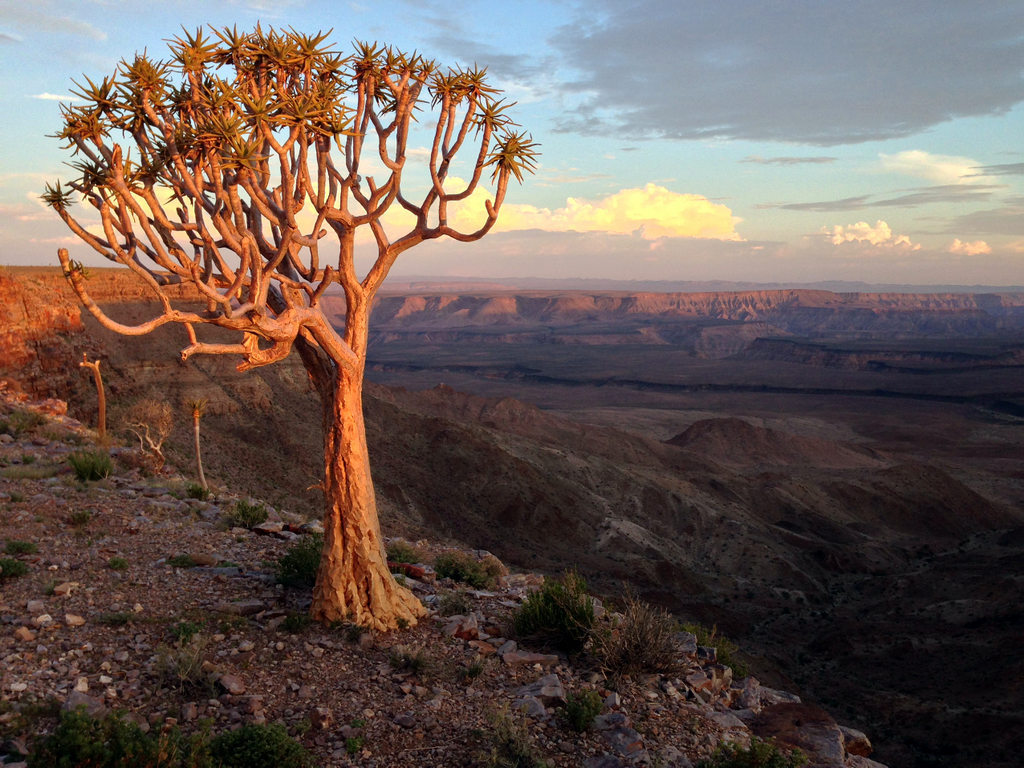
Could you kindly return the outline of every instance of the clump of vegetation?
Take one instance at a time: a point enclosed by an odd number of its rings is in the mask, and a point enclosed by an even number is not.
[[[116,612],[107,612],[99,615],[96,620],[99,624],[107,626],[125,626],[132,622],[135,616],[131,612],[120,611]]]
[[[28,566],[23,562],[17,559],[4,557],[0,559],[0,580],[5,580],[22,576],[28,572]]]
[[[191,555],[185,554],[179,554],[166,559],[166,564],[176,568],[193,568],[198,565]]]
[[[586,594],[586,582],[577,572],[569,571],[559,580],[547,580],[539,590],[529,595],[513,616],[513,624],[516,636],[561,650],[571,655],[581,653],[591,635],[595,620],[593,600]]]
[[[602,667],[613,675],[634,675],[642,673],[668,673],[676,671],[681,664],[675,636],[679,626],[668,612],[631,596],[627,596],[621,620],[613,627],[595,635],[592,650]]]
[[[466,552],[451,552],[439,555],[436,559],[434,566],[437,576],[441,578],[450,578],[454,581],[466,584],[476,589],[491,589],[495,587],[501,575],[501,564],[496,558],[486,558],[479,560]]]
[[[16,438],[32,432],[47,422],[45,417],[33,411],[15,409],[0,420],[0,433],[6,433]]]
[[[94,450],[76,451],[68,456],[68,460],[78,480],[82,482],[90,482],[105,479],[111,474],[113,468],[111,458],[107,452]]]
[[[125,427],[139,440],[139,452],[148,458],[149,469],[158,474],[162,470],[167,460],[162,449],[173,428],[173,412],[169,403],[165,401],[149,398],[137,402],[129,411],[125,418]]]
[[[734,743],[722,742],[709,759],[699,761],[697,768],[799,768],[807,763],[807,758],[799,749],[787,753],[779,748],[773,740],[764,741],[754,737],[748,747],[742,747]]]
[[[459,668],[457,675],[461,681],[468,682],[480,676],[485,671],[485,664],[482,659],[478,658]]]
[[[80,710],[63,714],[54,732],[35,744],[28,758],[29,768],[138,768],[212,768],[205,736],[183,737],[176,728],[156,733],[145,733],[138,724],[126,719],[119,713],[111,713],[100,719],[94,719]]]
[[[746,677],[749,673],[748,665],[737,657],[738,645],[726,637],[718,633],[717,625],[710,628],[696,623],[688,623],[683,625],[683,629],[696,637],[698,646],[715,647],[717,661],[722,664],[731,668],[736,678]]]
[[[466,615],[472,611],[473,605],[470,598],[465,592],[458,590],[443,592],[438,601],[438,610],[441,616]]]
[[[403,645],[394,646],[389,652],[388,658],[390,665],[398,672],[409,672],[416,675],[423,675],[431,669],[431,659],[423,648],[414,648]]]
[[[82,528],[90,522],[92,518],[92,510],[87,509],[73,511],[68,517],[68,521],[74,528]]]
[[[298,634],[305,630],[311,623],[312,619],[307,613],[295,612],[289,612],[280,625],[282,630],[292,634]]]
[[[170,633],[176,643],[181,644],[188,644],[201,630],[201,626],[194,622],[184,620],[176,623],[170,627]]]
[[[18,555],[33,554],[38,551],[38,546],[33,542],[17,540],[6,540],[4,552],[10,555]]]
[[[229,527],[235,527],[251,529],[267,520],[268,516],[268,511],[263,503],[245,500],[237,500],[231,510],[226,513],[223,518]]]
[[[186,498],[202,500],[207,500],[212,496],[212,492],[210,490],[199,483],[193,482],[188,482],[185,487]]]
[[[423,562],[423,553],[415,546],[403,540],[397,539],[389,543],[386,550],[387,561],[395,563],[406,563],[411,564]]]
[[[166,685],[179,691],[210,696],[213,691],[213,680],[203,667],[204,657],[208,643],[207,639],[197,633],[188,635],[188,640],[179,640],[177,647],[158,646],[156,650],[157,658],[157,671]]]
[[[13,480],[38,480],[52,477],[58,474],[59,467],[51,464],[32,465],[27,464],[21,464],[4,467],[0,472],[0,476]]]
[[[311,588],[315,583],[323,545],[323,534],[314,534],[302,538],[291,547],[282,557],[278,559],[276,569],[278,582],[286,586],[300,588]]]
[[[514,720],[506,709],[499,711],[490,718],[491,729],[485,735],[485,747],[479,763],[486,768],[548,768],[549,764],[539,756],[525,722]]]
[[[291,738],[283,725],[277,724],[247,724],[236,730],[223,732],[211,741],[209,751],[214,764],[222,768],[255,768],[259,766],[275,766],[275,768],[313,768],[314,764],[313,758],[298,742]]]
[[[115,712],[96,720],[81,710],[62,714],[54,732],[37,742],[28,758],[28,768],[192,768],[313,768],[312,756],[278,724],[269,725],[247,724],[236,730],[223,732],[212,738],[204,731],[185,737],[175,728],[146,733],[139,725]]]
[[[125,557],[115,556],[108,559],[107,565],[111,570],[118,571],[124,571],[128,569],[129,563]]]
[[[594,719],[601,711],[603,707],[603,699],[597,691],[586,689],[577,694],[570,693],[566,698],[566,705],[560,711],[560,717],[576,732],[581,733],[589,729]]]

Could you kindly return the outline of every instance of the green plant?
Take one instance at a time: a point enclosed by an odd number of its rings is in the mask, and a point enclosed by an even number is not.
[[[77,528],[81,528],[88,524],[92,518],[92,511],[88,509],[82,509],[71,513],[68,517],[68,522],[73,526]]]
[[[573,730],[582,733],[590,728],[595,717],[601,712],[603,705],[603,699],[597,691],[586,689],[577,694],[570,693],[566,698],[566,705],[560,711],[560,715]]]
[[[0,559],[0,580],[5,580],[22,576],[28,572],[28,566],[23,562],[19,560],[5,557]]]
[[[176,568],[193,568],[197,566],[196,561],[188,554],[179,554],[166,559],[166,564]]]
[[[365,741],[364,735],[356,735],[354,736],[350,736],[345,739],[345,745],[346,753],[350,756],[354,756],[363,748]]]
[[[98,624],[109,626],[124,626],[132,622],[134,615],[130,612],[106,612],[98,616],[96,620]]]
[[[183,620],[173,624],[170,628],[170,633],[176,643],[183,644],[190,643],[193,638],[201,631],[202,627],[198,624],[187,620]]]
[[[406,671],[416,675],[422,675],[428,672],[432,666],[430,658],[424,649],[402,645],[398,645],[389,650],[388,659],[391,666],[398,671]]]
[[[465,615],[471,612],[474,607],[470,598],[464,591],[456,590],[443,592],[438,599],[438,611],[442,616]]]
[[[547,580],[538,591],[530,594],[513,616],[513,625],[517,636],[573,654],[581,652],[590,637],[595,619],[593,602],[586,592],[586,583],[575,571],[569,571],[559,580]]]
[[[24,494],[18,491],[13,491],[13,490],[8,493],[10,502],[15,503],[19,503],[24,502],[25,498]]]
[[[19,437],[24,434],[29,433],[46,423],[46,418],[37,412],[17,409],[11,412],[3,421],[0,421],[0,432],[5,432],[15,437]]]
[[[490,717],[491,728],[485,735],[484,753],[480,757],[479,763],[486,768],[548,768],[548,763],[539,757],[525,722],[513,720],[506,708],[497,712]]]
[[[13,480],[37,480],[55,476],[59,472],[59,467],[49,464],[27,466],[23,464],[5,467],[0,472],[0,476]]]
[[[177,647],[158,646],[156,650],[157,660],[157,670],[165,684],[180,691],[185,692],[209,695],[213,693],[213,680],[203,667],[204,657],[208,642],[206,638],[198,634],[194,634],[184,641],[180,641]]]
[[[418,563],[423,561],[423,553],[415,546],[403,540],[397,539],[389,543],[386,550],[387,560],[394,563]]]
[[[83,482],[97,481],[108,477],[111,473],[113,468],[111,459],[108,453],[104,451],[87,450],[74,452],[68,456],[68,460],[77,478]]]
[[[765,741],[754,737],[748,747],[742,747],[733,743],[724,742],[720,744],[710,758],[698,762],[697,768],[799,768],[807,763],[807,758],[799,749],[788,753],[780,749],[773,740]]]
[[[462,680],[468,682],[480,676],[483,672],[485,668],[484,660],[479,659],[475,659],[458,670],[458,677]]]
[[[501,567],[497,560],[492,558],[479,560],[467,553],[461,552],[450,552],[437,556],[434,566],[437,576],[443,578],[450,578],[455,581],[467,584],[477,589],[491,589],[496,585],[501,573]]]
[[[250,529],[266,521],[268,517],[268,511],[263,503],[244,500],[238,500],[229,512],[225,513],[224,520],[229,526]]]
[[[726,666],[732,668],[735,678],[746,677],[749,673],[748,665],[737,657],[738,645],[726,637],[718,634],[717,624],[709,629],[705,626],[697,623],[683,623],[683,629],[696,637],[698,645],[715,648],[717,661]]]
[[[108,560],[107,564],[110,569],[116,571],[124,571],[128,569],[129,563],[127,559],[119,556],[114,556]]]
[[[203,737],[184,738],[175,728],[155,734],[146,734],[136,723],[124,718],[120,713],[111,713],[100,719],[95,719],[79,710],[62,714],[55,730],[49,735],[35,743],[27,760],[29,768],[155,768],[212,768],[207,755],[207,748]]]
[[[298,634],[305,630],[311,623],[311,618],[307,613],[289,612],[281,624],[281,628],[285,631],[294,634]]]
[[[185,487],[186,498],[205,500],[209,499],[212,495],[211,491],[206,487],[196,482],[188,482]]]
[[[323,547],[323,537],[320,533],[304,537],[297,542],[276,562],[277,581],[289,587],[310,588],[315,584],[317,571],[319,567],[321,551]]]
[[[210,754],[215,764],[221,768],[262,768],[270,766],[277,768],[313,768],[314,762],[312,756],[296,741],[289,736],[284,726],[279,724],[247,724],[234,731],[227,731],[217,735],[210,743]]]
[[[678,669],[681,662],[675,638],[678,627],[672,616],[665,611],[631,596],[627,596],[621,619],[615,626],[595,634],[592,651],[603,668],[614,675],[632,675],[648,672],[670,673]]]
[[[15,540],[7,540],[5,544],[5,553],[11,555],[35,554],[38,550],[38,546],[34,542]]]

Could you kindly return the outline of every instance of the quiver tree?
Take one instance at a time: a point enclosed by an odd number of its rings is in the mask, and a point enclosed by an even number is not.
[[[319,393],[323,405],[325,542],[310,612],[322,622],[345,619],[379,630],[413,622],[424,612],[420,603],[394,580],[386,567],[368,461],[361,402],[370,311],[376,294],[398,256],[417,244],[444,237],[474,242],[495,224],[510,182],[535,169],[536,145],[508,117],[508,107],[480,69],[443,69],[421,56],[359,42],[349,57],[329,49],[325,35],[257,29],[249,33],[228,29],[186,33],[170,42],[170,61],[154,61],[141,54],[122,62],[114,76],[76,86],[80,104],[62,107],[64,126],[58,135],[75,154],[76,179],[47,186],[43,199],[90,248],[135,273],[159,303],[159,313],[141,325],[125,325],[106,316],[89,295],[80,263],[62,249],[58,258],[84,306],[109,330],[139,336],[171,322],[182,326],[187,337],[181,359],[198,354],[238,355],[240,372],[280,360],[296,349]],[[191,283],[206,304],[202,311],[173,307],[162,287],[175,282]],[[322,294],[337,285],[346,300],[344,328],[334,328],[318,306]],[[412,136],[423,137],[426,161],[418,179],[406,178]],[[460,204],[476,207],[476,220],[468,229],[453,226],[454,209]],[[70,207],[78,195],[98,214],[98,225],[75,217]],[[203,340],[206,325],[237,332],[235,344]],[[357,271],[356,247],[367,252],[365,271]],[[401,212],[408,224],[384,221],[387,212]]]
[[[106,445],[107,438],[106,433],[106,404],[105,391],[100,366],[100,359],[90,362],[86,353],[83,353],[83,360],[79,365],[83,368],[89,368],[92,372],[93,377],[97,392],[98,404],[97,427],[97,432],[98,440],[101,445]]]
[[[208,491],[208,487],[203,468],[201,455],[200,434],[200,425],[201,417],[205,412],[208,402],[206,398],[197,398],[188,401],[186,404],[190,412],[193,423],[193,441],[197,472],[198,480],[199,484],[204,491]]]

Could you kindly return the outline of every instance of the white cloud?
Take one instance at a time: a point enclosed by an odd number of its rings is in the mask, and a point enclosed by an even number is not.
[[[970,158],[959,156],[940,155],[918,150],[909,150],[890,155],[883,153],[879,155],[882,167],[886,171],[925,179],[942,184],[952,184],[965,183],[967,178],[977,179],[978,162]]]
[[[992,250],[991,246],[983,240],[964,242],[957,238],[953,240],[948,249],[950,253],[968,256],[983,255],[990,254]]]
[[[879,220],[873,226],[864,221],[848,225],[834,225],[831,230],[827,226],[821,231],[828,236],[833,244],[838,246],[847,243],[856,243],[867,244],[879,247],[899,248],[913,250],[919,250],[922,245],[912,243],[908,235],[894,235],[889,225],[885,221]]]
[[[82,99],[69,94],[52,94],[44,91],[43,93],[30,95],[30,98],[49,101],[60,101],[64,102],[69,101],[81,101]]]

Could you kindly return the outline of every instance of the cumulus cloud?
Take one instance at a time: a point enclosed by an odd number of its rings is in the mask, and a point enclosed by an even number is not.
[[[871,0],[823,5],[817,0],[751,4],[748,0],[719,0],[713,3],[681,3],[676,0],[594,0],[577,6],[578,16],[550,39],[576,77],[561,89],[570,107],[561,128],[586,133],[693,139],[713,137],[800,142],[825,146],[909,136],[957,117],[1002,114],[1024,99],[1024,14],[1005,0],[975,0],[970,3],[943,2],[938,10],[929,0]]]
[[[879,154],[882,167],[885,171],[922,178],[941,184],[957,184],[970,177],[977,177],[978,162],[966,157],[934,154],[919,150],[908,150],[894,154]]]
[[[955,238],[948,249],[950,253],[961,255],[970,256],[991,254],[992,250],[991,246],[983,240],[968,242],[964,242],[957,238]]]
[[[528,205],[505,205],[498,223],[502,230],[535,229],[550,231],[600,232],[618,234],[639,233],[644,239],[652,240],[664,237],[741,240],[734,227],[739,221],[726,205],[712,202],[702,195],[673,192],[652,182],[641,188],[624,189],[601,200],[568,198],[564,207],[555,209],[540,208]]]
[[[868,244],[878,247],[898,248],[912,250],[917,250],[921,248],[920,244],[913,244],[907,235],[894,235],[889,225],[885,221],[879,220],[873,226],[864,221],[848,225],[835,225],[830,230],[827,226],[821,231],[829,237],[833,245],[839,246],[848,243]]]

